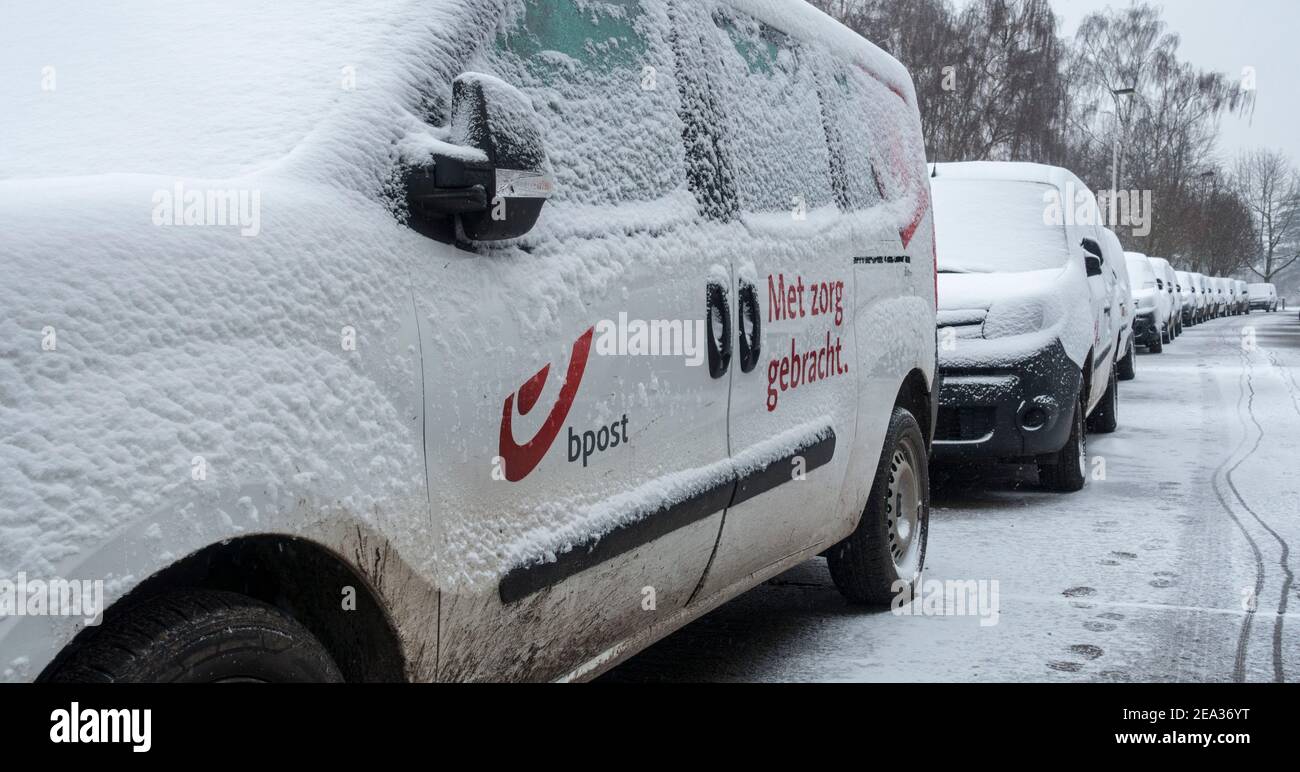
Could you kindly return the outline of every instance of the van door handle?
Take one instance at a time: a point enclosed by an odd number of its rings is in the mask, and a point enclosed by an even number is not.
[[[757,290],[753,284],[742,279],[739,283],[739,335],[740,365],[742,373],[749,374],[755,370],[761,356],[762,336],[761,317]]]
[[[716,380],[722,378],[728,373],[732,356],[732,325],[728,299],[729,289],[716,282],[710,282],[707,286],[707,315],[706,322],[708,342],[708,358],[711,377]]]

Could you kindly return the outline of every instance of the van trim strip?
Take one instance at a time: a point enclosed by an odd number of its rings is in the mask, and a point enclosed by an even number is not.
[[[741,475],[734,475],[697,495],[659,508],[646,516],[623,526],[600,538],[593,538],[556,557],[553,562],[541,562],[514,568],[503,577],[498,588],[502,604],[511,605],[578,575],[718,513],[756,498],[794,480],[791,470],[796,459],[803,458],[805,474],[830,464],[836,450],[836,434],[829,427],[824,438],[806,444],[765,466]]]

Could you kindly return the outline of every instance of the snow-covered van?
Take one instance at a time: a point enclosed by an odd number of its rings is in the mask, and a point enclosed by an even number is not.
[[[1220,318],[1224,316],[1225,300],[1224,294],[1223,281],[1221,277],[1210,277],[1209,282],[1209,294],[1212,318]]]
[[[1208,317],[1208,298],[1207,277],[1197,271],[1191,274],[1195,304],[1194,311],[1194,317],[1197,325],[1206,321]]]
[[[1270,283],[1253,283],[1248,286],[1251,310],[1262,310],[1272,313],[1278,311],[1279,303],[1276,286]]]
[[[1136,346],[1133,333],[1136,307],[1121,240],[1110,228],[1101,228],[1101,243],[1106,281],[1111,290],[1112,299],[1105,313],[1111,324],[1111,336],[1117,340],[1116,366],[1119,380],[1130,381],[1136,379]]]
[[[1158,354],[1163,352],[1163,344],[1169,341],[1167,323],[1171,306],[1164,279],[1157,274],[1154,266],[1148,257],[1142,253],[1128,252],[1126,256],[1126,265],[1130,278],[1136,306],[1134,336],[1137,343],[1148,348],[1151,353]]]
[[[1233,294],[1236,307],[1236,315],[1250,314],[1249,289],[1248,283],[1242,280],[1233,280]]]
[[[1190,272],[1176,271],[1177,289],[1180,298],[1181,308],[1181,320],[1184,327],[1194,326],[1198,321],[1196,314],[1197,309],[1196,290],[1193,277]]]
[[[1167,338],[1166,343],[1172,342],[1181,335],[1182,321],[1182,299],[1178,289],[1177,273],[1169,261],[1163,258],[1155,257],[1149,257],[1156,274],[1162,281],[1163,290],[1169,300],[1165,325]]]
[[[74,613],[0,614],[0,673],[4,680],[539,680],[592,678],[710,609],[823,552],[835,581],[853,603],[886,604],[919,578],[925,556],[936,356],[933,219],[917,100],[906,68],[806,3],[757,0],[465,0],[259,3],[248,24],[231,23],[229,3],[146,9],[53,0],[6,12],[0,59],[7,73],[55,62],[58,88],[42,90],[20,76],[0,80],[6,130],[0,153],[0,396],[0,580],[45,588],[70,580],[101,593]]]
[[[1211,319],[1216,319],[1222,316],[1221,284],[1218,277],[1207,277],[1207,294],[1209,315]]]
[[[1234,280],[1222,277],[1218,280],[1221,291],[1221,312],[1223,316],[1228,316],[1232,315],[1232,309],[1234,302]]]
[[[1014,163],[937,164],[932,182],[939,253],[940,411],[934,452],[937,460],[986,459],[1038,463],[1042,483],[1055,490],[1074,491],[1085,486],[1087,424],[1097,431],[1114,431],[1117,417],[1117,357],[1122,342],[1105,317],[1112,300],[1106,283],[1103,235],[1096,212],[1075,208],[1070,202],[1087,199],[1087,187],[1071,172],[1055,167]]]

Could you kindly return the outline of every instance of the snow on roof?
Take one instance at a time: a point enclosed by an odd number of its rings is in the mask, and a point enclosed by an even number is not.
[[[1041,164],[1014,162],[981,162],[940,163],[935,165],[935,176],[939,179],[972,179],[1018,181],[1048,184],[1063,188],[1069,183],[1084,190],[1089,189],[1075,174],[1063,168]]]

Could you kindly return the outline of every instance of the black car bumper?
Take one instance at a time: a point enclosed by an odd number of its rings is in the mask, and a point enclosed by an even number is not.
[[[1160,331],[1155,321],[1155,311],[1150,313],[1140,314],[1135,318],[1134,327],[1134,340],[1138,345],[1149,346],[1161,344],[1162,340]]]
[[[1082,375],[1078,365],[1071,361],[1058,341],[1052,347],[994,367],[983,368],[941,367],[942,376],[934,455],[937,460],[1030,460],[1057,453],[1068,440],[1072,425],[1074,405],[1082,387]]]

